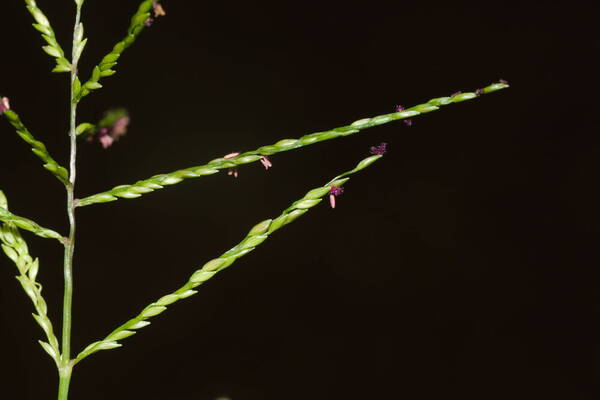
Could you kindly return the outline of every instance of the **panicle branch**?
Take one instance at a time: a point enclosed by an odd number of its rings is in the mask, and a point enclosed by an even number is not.
[[[230,157],[224,157],[213,160],[206,164],[176,171],[165,174],[156,175],[148,179],[139,181],[130,185],[122,185],[101,193],[89,196],[79,200],[78,206],[87,206],[92,204],[110,202],[122,198],[130,199],[140,197],[145,194],[180,182],[185,179],[194,178],[217,173],[223,169],[233,169],[240,165],[246,164],[262,160],[266,156],[299,148],[323,141],[354,134],[368,128],[398,120],[405,119],[437,110],[442,106],[476,98],[480,94],[487,94],[508,87],[507,83],[499,82],[477,90],[477,94],[473,92],[465,92],[446,97],[434,98],[425,103],[397,112],[359,120],[348,125],[326,131],[309,134],[296,139],[284,139],[272,145],[263,146],[255,150],[237,154]]]
[[[47,46],[44,46],[43,49],[46,53],[55,59],[56,65],[52,71],[53,72],[70,72],[72,67],[68,59],[65,58],[65,54],[57,39],[48,19],[37,5],[35,0],[25,0],[26,6],[36,22],[32,26],[41,33],[43,39],[47,42]]]
[[[5,108],[0,114],[5,116],[11,125],[15,128],[18,135],[27,143],[32,146],[32,150],[36,156],[44,162],[43,167],[49,171],[61,181],[65,185],[69,185],[68,171],[54,160],[44,144],[40,141],[36,140],[25,126],[16,112],[9,108]]]
[[[14,262],[17,267],[19,274],[16,278],[19,282],[26,293],[33,303],[36,313],[32,314],[34,318],[46,334],[47,342],[39,341],[40,345],[54,360],[58,367],[60,359],[59,343],[53,331],[53,327],[51,322],[47,315],[47,305],[42,295],[42,286],[36,280],[39,269],[39,260],[31,257],[28,250],[28,246],[21,236],[17,226],[19,225],[13,221],[2,218],[2,210],[8,212],[8,207],[6,198],[3,192],[0,190],[0,219],[4,223],[0,223],[0,240],[3,252]]]
[[[91,77],[83,84],[79,86],[74,100],[78,101],[89,94],[91,91],[103,88],[99,82],[102,78],[110,76],[116,73],[113,68],[124,51],[133,44],[142,31],[149,25],[148,22],[151,18],[151,10],[154,10],[154,16],[165,15],[164,11],[160,5],[160,1],[154,0],[143,0],[139,6],[136,12],[132,17],[125,38],[118,42],[108,54],[104,56],[98,65],[94,67]]]

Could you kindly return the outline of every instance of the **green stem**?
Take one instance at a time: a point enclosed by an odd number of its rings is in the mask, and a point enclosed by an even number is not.
[[[70,134],[71,138],[70,167],[70,181],[67,187],[67,209],[70,226],[69,236],[65,247],[64,262],[64,295],[63,318],[62,351],[63,362],[68,362],[70,358],[71,313],[73,284],[72,279],[73,258],[75,243],[75,204],[74,199],[75,167],[76,145],[74,142],[74,123],[76,112],[76,104],[72,102],[71,109],[71,130]]]
[[[63,368],[59,369],[59,387],[58,400],[68,400],[69,383],[70,384],[72,370],[72,366],[68,365],[64,370]]]
[[[59,368],[59,387],[58,400],[67,400],[73,365],[70,354],[72,318],[73,274],[73,258],[75,246],[75,234],[76,230],[75,215],[75,206],[74,191],[76,176],[76,155],[77,147],[76,120],[77,106],[76,95],[74,85],[77,78],[78,58],[76,51],[77,44],[76,32],[80,23],[81,7],[81,2],[77,2],[76,16],[75,21],[73,39],[72,65],[70,85],[70,127],[69,131],[70,143],[69,183],[66,185],[67,193],[67,210],[70,226],[69,236],[65,246],[64,263],[64,286],[63,309],[62,344],[61,364]]]

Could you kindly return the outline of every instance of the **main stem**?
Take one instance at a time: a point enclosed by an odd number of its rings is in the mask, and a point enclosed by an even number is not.
[[[62,341],[62,351],[59,369],[59,387],[58,400],[67,400],[73,365],[70,353],[72,317],[73,277],[73,258],[75,246],[75,234],[76,230],[75,213],[75,203],[74,192],[76,176],[76,157],[77,145],[76,122],[77,102],[75,98],[74,83],[77,78],[77,72],[78,60],[75,52],[76,44],[76,30],[80,22],[81,4],[77,3],[77,6],[73,38],[72,66],[70,84],[70,125],[69,132],[70,142],[69,183],[66,187],[67,191],[67,211],[70,225],[69,236],[65,246],[64,261],[64,285],[63,308]]]

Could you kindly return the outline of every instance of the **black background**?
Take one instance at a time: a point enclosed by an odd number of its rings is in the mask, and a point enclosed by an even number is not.
[[[103,81],[105,88],[82,101],[79,121],[96,121],[109,106],[126,106],[133,116],[129,134],[109,150],[84,142],[79,150],[77,194],[81,197],[163,172],[201,164],[219,156],[346,124],[360,118],[391,112],[396,104],[410,106],[460,90],[473,90],[504,78],[512,88],[416,118],[411,128],[395,122],[356,135],[273,156],[274,167],[267,172],[257,163],[241,168],[237,181],[224,173],[185,182],[142,197],[79,209],[75,275],[73,352],[102,337],[159,296],[179,287],[196,268],[236,244],[255,223],[277,214],[309,189],[321,185],[367,155],[369,146],[387,141],[390,151],[383,160],[350,180],[335,210],[322,203],[202,287],[197,296],[172,306],[120,349],[98,353],[76,367],[71,387],[72,399],[213,399],[225,395],[234,400],[411,399],[592,399],[598,396],[599,290],[598,258],[600,138],[594,58],[600,50],[594,10],[584,4],[529,2],[517,7],[504,2],[447,3],[330,0],[326,2],[164,2],[168,14],[145,32],[120,60],[116,75]],[[33,132],[64,165],[67,157],[68,76],[48,74],[53,62],[39,50],[42,44],[21,1],[4,1],[0,14],[2,33],[0,89]],[[13,278],[15,267],[5,257],[0,263],[0,340],[3,363],[0,398],[54,399],[57,379],[53,364],[35,342],[43,336],[31,316],[32,306]],[[66,233],[65,192],[3,120],[1,127],[0,183],[14,212]],[[83,77],[123,34],[137,1],[87,0],[83,19],[89,41],[80,67]],[[62,251],[54,242],[25,234],[33,255],[41,257],[40,277],[56,330],[60,331],[62,292]],[[39,1],[67,51],[72,23],[73,1]]]

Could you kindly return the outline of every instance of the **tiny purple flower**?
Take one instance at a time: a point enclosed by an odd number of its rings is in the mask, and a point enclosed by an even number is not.
[[[161,5],[158,1],[154,1],[152,5],[155,18],[156,17],[165,16],[166,14],[166,13]]]
[[[395,108],[396,112],[400,112],[404,111],[405,108],[401,105],[397,105]],[[412,120],[410,119],[406,119],[403,121],[406,126],[411,126],[412,124]]]
[[[111,146],[112,146],[114,142],[119,140],[121,136],[123,136],[127,133],[127,129],[130,122],[130,118],[127,114],[119,117],[113,122],[111,126],[99,128],[96,133],[86,139],[91,142],[96,138],[105,150],[106,149]]]
[[[330,189],[330,194],[333,194],[334,196],[338,196],[344,193],[344,189],[345,188],[336,186],[331,186]]]
[[[127,130],[127,128],[130,122],[130,118],[127,116],[123,116],[116,121],[112,127],[112,130],[111,135],[113,139],[117,140],[122,136],[126,134]]]
[[[237,178],[239,174],[237,168],[233,167],[228,169],[228,175]],[[231,152],[233,153],[229,153],[223,156],[223,159],[229,159],[237,157],[239,154],[240,156],[240,152]]]
[[[479,96],[483,94],[484,94],[484,89],[480,88],[476,89],[474,93]]]
[[[333,186],[331,186],[330,189],[329,199],[331,208],[335,210],[336,204],[336,196],[338,196],[342,194],[344,190],[343,187]]]
[[[154,21],[154,18],[150,17],[148,17],[144,22],[144,26],[147,27],[153,26],[152,25]]]
[[[272,164],[271,162],[267,156],[262,156],[260,159],[261,164],[268,170],[271,166],[272,168]]]
[[[101,128],[98,132],[97,136],[99,141],[104,149],[108,148],[109,147],[113,144],[114,140],[109,134],[109,132],[107,128]]]
[[[228,159],[236,157],[241,153],[238,152],[231,152],[233,153],[229,153],[223,156],[224,159]]]
[[[376,146],[372,146],[370,149],[370,154],[377,155],[384,155],[387,151],[387,143],[381,143],[380,145]]]
[[[500,78],[499,83],[503,84],[508,85],[508,82],[506,80],[502,79],[501,80]]]
[[[9,99],[6,97],[1,97],[0,100],[0,115],[2,115],[5,111],[10,110],[10,106]]]

